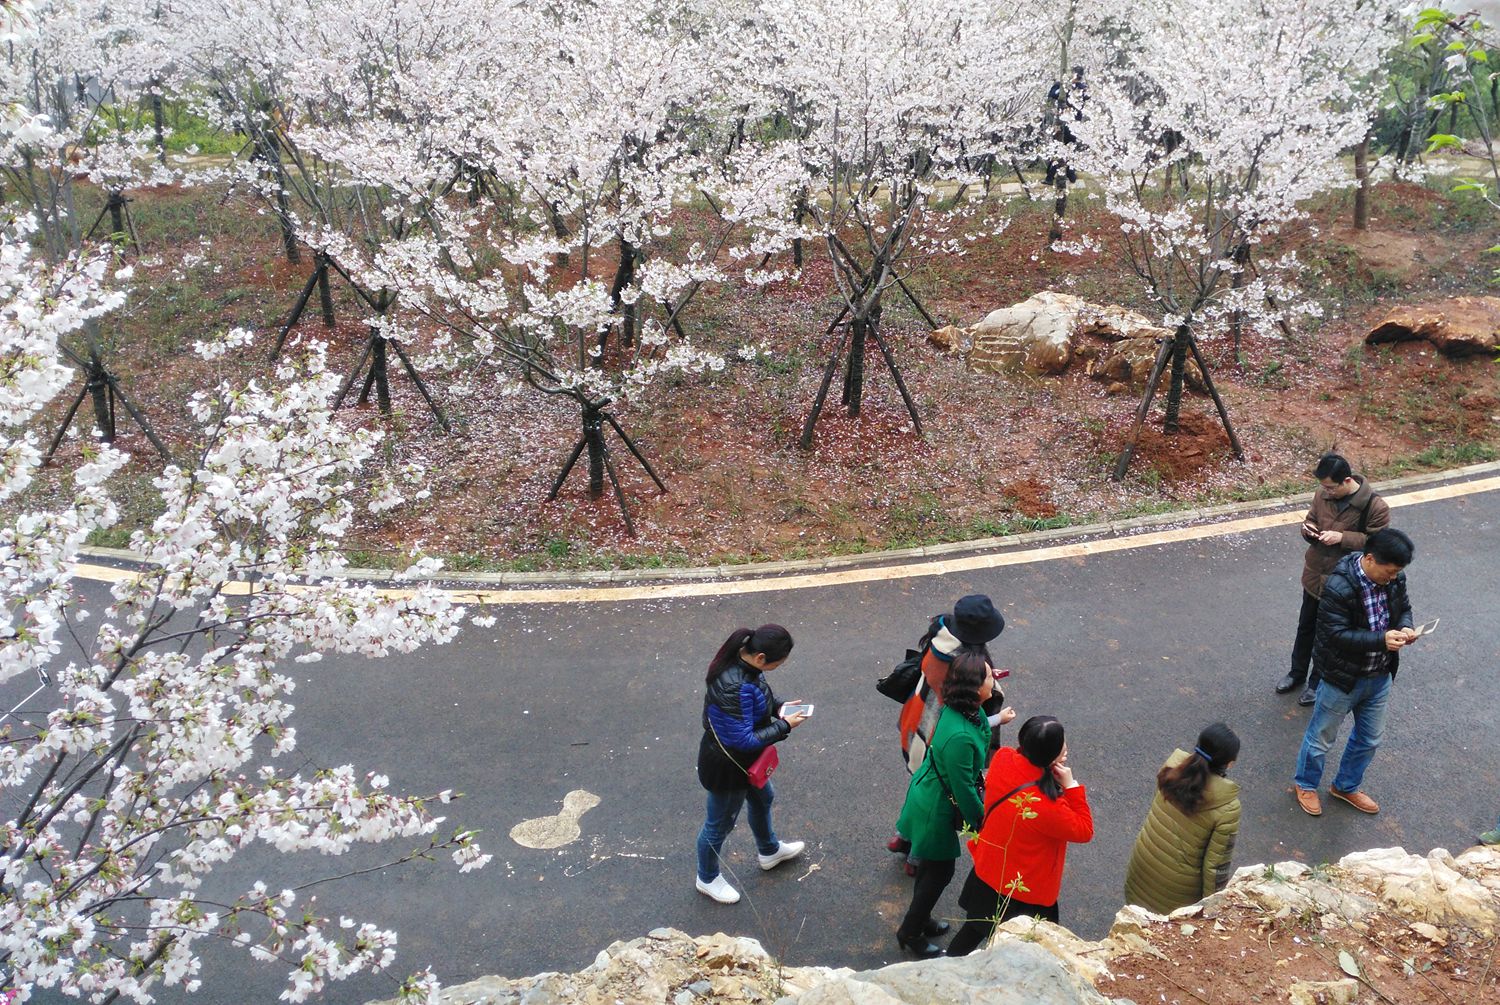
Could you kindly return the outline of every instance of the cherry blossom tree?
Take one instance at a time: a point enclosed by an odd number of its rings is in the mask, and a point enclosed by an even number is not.
[[[116,518],[105,482],[127,459],[106,444],[91,447],[71,474],[72,500],[57,511],[19,513],[0,526],[0,559],[7,569],[0,602],[0,681],[34,674],[49,686],[45,705],[13,708],[0,728],[0,787],[12,814],[0,824],[0,960],[24,996],[46,987],[99,1002],[121,997],[148,1002],[156,984],[194,988],[204,942],[225,941],[288,968],[288,998],[301,1000],[331,980],[393,963],[395,935],[373,925],[329,920],[297,891],[257,882],[234,897],[200,892],[217,868],[253,846],[337,854],[353,845],[419,837],[421,856],[447,851],[464,870],[485,862],[467,830],[441,834],[432,806],[452,793],[423,798],[392,794],[384,777],[344,767],[313,771],[281,768],[297,744],[284,661],[313,662],[325,651],[380,656],[452,639],[463,611],[429,588],[393,599],[343,579],[339,540],[356,512],[355,475],[375,451],[379,433],[341,428],[328,406],[337,384],[315,346],[300,363],[283,365],[273,386],[223,387],[196,396],[192,409],[205,428],[196,468],[168,467],[156,481],[166,506],[152,526],[132,534],[131,546],[149,562],[140,573],[114,583],[106,609],[91,618],[73,582],[72,563],[88,534]],[[16,501],[41,462],[35,419],[70,379],[57,341],[123,302],[104,257],[76,258],[52,267],[34,261],[26,244],[36,225],[23,216],[0,233],[0,393],[8,447],[0,459],[0,501]],[[365,503],[376,509],[400,504],[403,489],[392,479]],[[246,336],[237,332],[199,345],[208,356],[237,348]],[[425,974],[400,982],[403,991],[421,998],[435,983]]]
[[[1251,252],[1304,215],[1307,198],[1350,181],[1338,156],[1364,139],[1380,90],[1369,83],[1392,42],[1395,25],[1387,5],[1353,2],[1332,5],[1311,0],[1267,0],[1258,4],[1177,2],[1146,6],[1098,0],[1079,6],[1080,25],[1087,25],[1091,83],[1088,115],[1074,125],[1073,162],[1099,182],[1108,207],[1120,221],[1116,240],[1174,334],[1162,343],[1114,477],[1122,478],[1163,375],[1170,371],[1163,428],[1177,432],[1188,357],[1196,361],[1237,457],[1243,451],[1197,341],[1237,311],[1256,326],[1269,326],[1291,311],[1315,309],[1298,297],[1295,280],[1301,266],[1292,252],[1252,266]]]
[[[735,136],[742,121],[730,26],[704,5],[675,0],[601,0],[467,12],[463,27],[477,42],[403,54],[402,66],[383,80],[382,97],[322,136],[318,151],[421,216],[425,226],[384,243],[368,263],[396,290],[407,328],[438,327],[450,339],[427,354],[454,367],[497,369],[511,388],[566,398],[577,405],[582,430],[551,488],[555,498],[575,464],[586,457],[589,496],[599,497],[610,485],[633,531],[608,436],[623,444],[662,490],[666,487],[617,416],[618,410],[646,397],[670,375],[722,371],[725,359],[694,344],[686,317],[691,300],[707,283],[762,282],[781,274],[758,267],[790,239],[783,218],[799,165],[777,147]],[[447,186],[424,180],[438,167],[458,176]]]
[[[133,29],[141,12],[135,0],[119,3],[96,0],[48,0],[17,9],[0,68],[0,99],[13,124],[0,138],[0,174],[9,190],[29,211],[38,241],[49,263],[57,267],[92,244],[114,240],[120,244],[137,243],[128,216],[127,190],[170,179],[171,173],[155,156],[154,132],[139,127],[120,111],[135,104],[141,93],[138,84],[153,72],[143,64],[147,53]],[[87,317],[63,344],[63,350],[83,373],[81,389],[50,449],[55,450],[78,408],[86,398],[92,399],[95,422],[107,442],[115,437],[115,404],[123,406],[164,458],[168,452],[109,365],[97,318]],[[106,204],[86,227],[73,182],[81,175],[107,194]],[[100,233],[107,216],[111,226]]]
[[[379,657],[453,639],[464,611],[428,587],[389,597],[345,579],[339,543],[360,505],[376,510],[398,505],[410,489],[393,473],[362,499],[356,476],[376,452],[380,433],[340,426],[329,407],[338,384],[317,344],[280,368],[273,383],[204,391],[190,405],[204,430],[193,467],[168,466],[155,481],[165,506],[154,524],[131,535],[145,568],[112,584],[104,610],[91,613],[73,579],[73,564],[88,535],[116,519],[106,482],[127,460],[107,443],[86,443],[81,461],[66,475],[67,502],[47,511],[29,510],[22,497],[42,462],[40,416],[72,378],[65,341],[124,302],[127,276],[108,253],[81,251],[39,261],[31,245],[47,246],[41,222],[25,213],[0,226],[0,499],[9,514],[0,525],[0,681],[36,679],[44,686],[0,717],[0,786],[8,813],[0,822],[0,966],[21,1001],[48,987],[92,1001],[149,1000],[158,986],[197,987],[201,953],[215,941],[287,969],[287,998],[301,1001],[332,980],[393,965],[396,935],[373,924],[327,917],[300,889],[264,881],[225,895],[213,874],[248,848],[338,854],[354,845],[399,840],[418,846],[396,860],[447,852],[464,871],[488,860],[465,829],[443,831],[436,809],[452,792],[416,797],[392,793],[385,777],[344,766],[318,770],[285,767],[297,743],[285,661],[313,662],[328,652]],[[6,143],[23,143],[16,133],[47,128],[29,107],[11,105],[0,125]],[[436,982],[426,972],[396,982],[403,996],[429,1000]],[[236,331],[198,345],[207,357],[242,348],[249,334]],[[13,7],[4,11],[11,32],[28,31]],[[413,564],[407,577],[435,569],[431,560]]]
[[[758,4],[764,35],[753,48],[767,61],[758,79],[775,126],[795,152],[806,173],[802,224],[824,245],[843,305],[828,334],[838,333],[800,441],[809,449],[815,425],[837,369],[844,367],[842,402],[855,417],[862,406],[866,350],[873,345],[889,368],[919,434],[922,422],[880,326],[887,295],[894,287],[936,325],[906,284],[913,270],[936,254],[962,254],[966,241],[1005,224],[986,182],[995,163],[1008,163],[1032,124],[1046,90],[1052,60],[1051,7],[1020,2],[998,5],[967,0],[815,2],[785,2]]]

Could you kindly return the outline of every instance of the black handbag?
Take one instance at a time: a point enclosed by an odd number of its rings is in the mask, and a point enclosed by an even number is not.
[[[905,658],[893,668],[891,672],[877,681],[876,688],[878,692],[900,703],[905,703],[914,692],[921,677],[921,651],[908,649]]]

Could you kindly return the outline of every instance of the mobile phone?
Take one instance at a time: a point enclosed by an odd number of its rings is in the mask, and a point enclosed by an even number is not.
[[[811,717],[814,710],[814,705],[810,704],[800,704],[788,703],[783,705],[781,712],[781,717],[788,717],[798,715],[806,717]]]
[[[1432,634],[1437,626],[1440,620],[1435,618],[1431,621],[1423,624],[1415,629],[1416,635],[1420,636]]]

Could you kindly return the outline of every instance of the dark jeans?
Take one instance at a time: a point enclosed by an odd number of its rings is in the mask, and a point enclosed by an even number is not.
[[[966,922],[949,944],[947,954],[952,957],[969,955],[992,935],[997,924],[1015,917],[1036,917],[1059,924],[1058,904],[1043,906],[1026,903],[1012,898],[1005,906],[1003,913],[999,912],[1002,897],[971,870],[960,895],[959,902],[965,912]]]
[[[911,903],[898,929],[898,935],[903,941],[911,942],[919,939],[925,926],[931,919],[931,913],[955,873],[955,860],[919,860]]]
[[[1319,599],[1304,590],[1299,614],[1298,625],[1291,660],[1290,675],[1300,682],[1306,682],[1309,687],[1316,688],[1321,678],[1315,669],[1309,674],[1314,643],[1319,606]]]

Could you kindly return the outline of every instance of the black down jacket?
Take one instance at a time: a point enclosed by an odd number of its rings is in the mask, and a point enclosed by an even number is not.
[[[1399,664],[1399,653],[1386,651],[1384,633],[1372,630],[1364,608],[1357,577],[1357,564],[1363,555],[1356,553],[1346,556],[1336,565],[1325,583],[1319,605],[1313,657],[1314,665],[1324,680],[1343,691],[1350,692],[1359,680],[1380,673],[1396,674]],[[1413,615],[1407,592],[1406,577],[1404,571],[1386,586],[1390,630],[1413,627]],[[1381,653],[1384,657],[1379,669],[1372,671],[1367,667],[1367,656],[1372,653]]]

